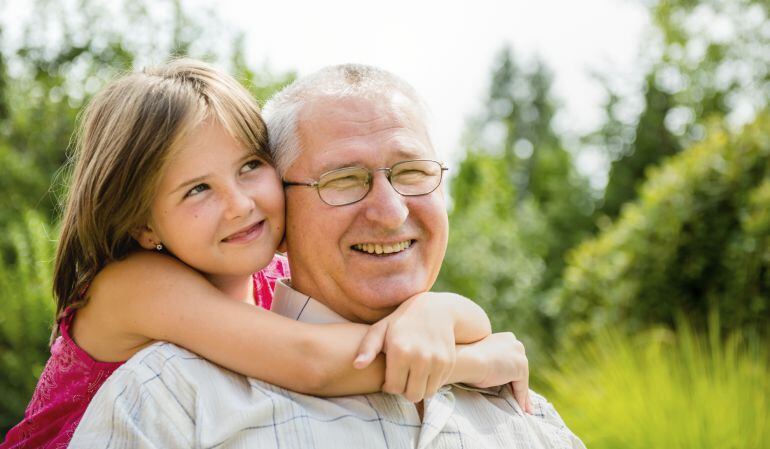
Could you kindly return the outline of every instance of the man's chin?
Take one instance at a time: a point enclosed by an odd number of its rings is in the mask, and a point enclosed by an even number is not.
[[[357,307],[355,312],[362,322],[366,322],[370,323],[378,321],[391,313],[401,304],[413,296],[428,290],[428,288],[421,289],[408,288],[407,285],[424,285],[421,283],[412,283],[400,282],[398,283],[383,283],[367,286],[350,295],[351,298],[355,298]]]
[[[363,310],[356,312],[356,319],[352,321],[360,323],[371,324],[378,322],[392,313],[396,310],[397,306],[379,309],[373,309],[367,308]]]

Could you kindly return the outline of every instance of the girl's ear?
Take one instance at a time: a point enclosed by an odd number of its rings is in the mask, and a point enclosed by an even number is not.
[[[144,225],[136,228],[130,232],[131,236],[137,241],[142,248],[149,250],[154,250],[157,244],[162,243],[160,239],[154,231],[153,229],[146,225]]]

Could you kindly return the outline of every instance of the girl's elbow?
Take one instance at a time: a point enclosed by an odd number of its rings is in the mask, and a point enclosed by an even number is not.
[[[334,376],[329,368],[326,364],[319,361],[311,361],[310,363],[298,370],[297,376],[295,380],[296,384],[294,390],[300,393],[317,396],[328,396],[332,385]]]

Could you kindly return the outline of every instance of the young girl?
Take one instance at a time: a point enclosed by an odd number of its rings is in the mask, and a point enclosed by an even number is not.
[[[287,261],[274,254],[284,234],[284,203],[282,187],[267,149],[266,131],[253,98],[232,78],[196,60],[178,60],[158,68],[126,76],[110,84],[94,98],[83,116],[55,265],[54,289],[58,313],[51,354],[22,422],[9,432],[1,448],[66,447],[93,394],[112,372],[135,353],[159,339],[179,344],[228,369],[306,394],[339,395],[385,391],[402,394],[414,402],[432,394],[443,384],[460,381],[485,386],[516,380],[526,393],[526,359],[503,351],[509,347],[487,337],[491,331],[486,315],[472,302],[456,295],[427,293],[408,299],[394,313],[371,327],[357,324],[315,325],[301,323],[268,312],[276,279],[289,276]],[[160,269],[171,276],[160,280],[149,271]],[[459,348],[455,365],[455,344],[474,343]],[[385,345],[388,364],[379,353]],[[131,290],[131,297],[123,297],[119,292]],[[525,394],[516,395],[524,406]],[[173,294],[153,294],[171,290]]]

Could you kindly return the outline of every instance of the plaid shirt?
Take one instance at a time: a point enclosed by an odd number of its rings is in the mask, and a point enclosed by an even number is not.
[[[400,396],[381,393],[337,398],[321,398],[300,394],[230,372],[172,344],[158,343],[142,350],[115,372],[99,391],[89,407],[71,442],[70,448],[384,448],[463,448],[584,448],[583,444],[565,425],[554,409],[542,396],[532,393],[534,415],[523,414],[508,388],[479,390],[453,385],[444,387],[424,404],[424,420],[420,420],[415,405]],[[279,282],[277,286],[274,306],[279,313],[308,322],[323,323],[344,321],[341,317],[322,304]]]

